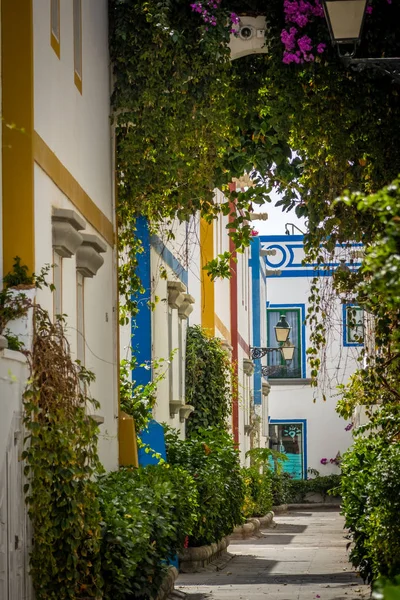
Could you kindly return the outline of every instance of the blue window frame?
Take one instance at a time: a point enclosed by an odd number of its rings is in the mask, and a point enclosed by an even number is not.
[[[343,345],[347,347],[362,346],[364,345],[364,312],[362,308],[355,304],[343,304]]]
[[[279,345],[276,340],[274,328],[278,321],[281,315],[285,315],[291,327],[290,339],[295,346],[295,350],[293,359],[288,365],[278,353],[272,353],[267,356],[268,365],[275,368],[270,370],[269,379],[280,379],[285,378],[298,379],[306,377],[305,335],[305,307],[302,303],[301,305],[267,305],[267,345],[270,347],[278,347]]]

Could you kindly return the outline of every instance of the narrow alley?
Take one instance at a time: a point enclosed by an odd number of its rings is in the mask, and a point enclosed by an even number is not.
[[[336,510],[302,510],[275,516],[275,527],[264,530],[260,537],[247,540],[232,540],[228,550],[232,558],[217,571],[211,566],[198,574],[180,574],[175,585],[176,597],[192,600],[290,600],[358,600],[369,597],[369,590],[353,570],[347,559],[346,546],[348,542],[343,527],[344,520]]]

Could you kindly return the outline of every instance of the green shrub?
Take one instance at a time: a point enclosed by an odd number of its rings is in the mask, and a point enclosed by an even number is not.
[[[336,496],[340,494],[340,489],[341,475],[333,474],[325,476],[318,476],[312,479],[302,480],[298,480],[290,479],[288,487],[288,497],[287,502],[292,503],[298,503],[307,502],[306,498],[307,494],[320,494],[323,500],[325,500],[328,494]]]
[[[373,600],[400,600],[400,575],[390,580],[386,578],[382,577],[380,578],[374,583],[372,596]]]
[[[244,484],[241,472],[238,453],[234,446],[232,438],[226,431],[215,428],[200,430],[190,438],[183,441],[178,438],[177,432],[167,428],[165,437],[166,441],[168,462],[184,468],[193,476],[198,493],[199,505],[197,519],[189,540],[190,546],[198,546],[210,544],[231,533],[236,525],[242,522],[242,509],[244,498]]]
[[[363,578],[368,581],[375,579],[379,574],[389,577],[393,577],[400,572],[400,446],[398,442],[391,442],[377,434],[367,438],[358,436],[352,448],[345,453],[342,464],[342,481],[341,485],[342,507],[346,525],[349,529],[353,544],[351,549],[350,558],[354,566],[358,567]]]
[[[267,471],[263,473],[260,473],[260,469],[256,466],[248,468],[243,468],[242,474],[245,485],[245,497],[243,507],[243,514],[246,518],[266,515],[272,508],[273,501],[272,494],[272,488],[271,473]]]
[[[291,479],[289,473],[279,473],[275,472],[271,474],[271,485],[273,500],[273,505],[276,506],[288,503],[290,496],[290,485]]]
[[[102,476],[98,482],[100,506],[103,522],[103,533],[101,554],[104,583],[104,598],[111,600],[122,600],[126,598],[148,599],[155,595],[166,572],[168,558],[172,557],[183,546],[185,538],[191,531],[196,516],[197,500],[197,491],[192,478],[182,468],[163,465],[154,465],[134,470],[124,469]]]

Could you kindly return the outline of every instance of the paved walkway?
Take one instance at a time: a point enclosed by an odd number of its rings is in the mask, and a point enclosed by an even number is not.
[[[229,547],[229,553],[234,555],[222,570],[215,572],[209,569],[197,574],[180,574],[175,584],[175,589],[186,594],[187,600],[310,600],[317,598],[324,600],[358,600],[369,598],[369,589],[356,574],[347,561],[345,532],[343,528],[343,518],[334,510],[312,510],[287,513],[275,517],[276,527],[264,530],[261,537],[242,541],[232,541]]]

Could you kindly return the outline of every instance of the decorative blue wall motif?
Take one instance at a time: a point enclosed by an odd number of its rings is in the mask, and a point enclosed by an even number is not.
[[[326,263],[322,266],[314,263],[303,264],[302,260],[304,244],[304,236],[298,235],[286,236],[260,236],[261,249],[276,250],[276,255],[265,257],[266,264],[269,269],[280,269],[282,272],[282,277],[309,277],[322,276],[320,277],[332,276],[336,269],[340,265],[339,261]],[[357,270],[361,263],[354,260],[352,264],[348,263],[349,268]],[[362,244],[352,244],[352,248],[356,249],[362,247]],[[342,246],[337,245],[338,249]]]

